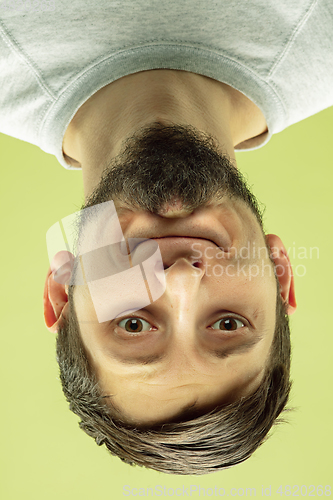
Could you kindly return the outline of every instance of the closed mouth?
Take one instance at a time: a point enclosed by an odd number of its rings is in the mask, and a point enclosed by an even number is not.
[[[121,245],[121,251],[124,255],[128,255],[130,253],[134,252],[135,249],[142,243],[149,240],[153,240],[156,241],[161,239],[170,238],[188,238],[201,240],[206,241],[208,241],[218,248],[221,248],[212,240],[200,237],[191,236],[173,235],[166,235],[166,236],[147,238],[131,238],[125,239],[121,242],[120,247]],[[133,240],[129,242],[128,241],[128,240]],[[134,240],[139,240],[137,241],[132,241]]]

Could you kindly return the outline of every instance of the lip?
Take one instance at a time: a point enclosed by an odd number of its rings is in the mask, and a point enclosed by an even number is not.
[[[217,247],[222,249],[226,253],[228,253],[231,246],[231,238],[222,226],[219,231],[215,229],[213,223],[206,227],[197,226],[195,227],[182,229],[181,224],[178,224],[178,228],[155,228],[149,227],[146,229],[142,229],[133,234],[124,232],[124,236],[126,240],[133,239],[134,244],[130,245],[130,251],[132,251],[143,241],[149,239],[159,239],[172,237],[196,238],[211,242]],[[122,244],[122,251],[128,251],[125,240]],[[134,238],[142,240],[135,242]]]
[[[128,248],[132,254],[138,246],[146,241],[151,240],[157,241],[158,244],[162,240],[168,240],[172,239],[175,244],[178,241],[187,239],[192,241],[195,240],[194,243],[199,242],[208,242],[219,248],[217,244],[213,241],[205,238],[200,238],[189,236],[180,236],[171,234],[166,236],[149,238],[133,238],[132,241],[127,241],[128,245],[128,247],[125,240],[121,241],[121,251],[124,255],[128,255]]]
[[[163,262],[164,269],[169,267],[180,258],[188,260],[193,266],[206,260],[203,253],[207,247],[213,248],[213,247],[220,251],[219,247],[209,240],[201,238],[167,236],[167,237],[147,239],[141,239],[131,251],[133,265],[137,265],[147,259],[150,255],[152,248],[149,242],[154,241],[158,244]],[[194,255],[194,251],[201,253],[200,257]],[[199,248],[194,248],[194,245],[199,245]]]

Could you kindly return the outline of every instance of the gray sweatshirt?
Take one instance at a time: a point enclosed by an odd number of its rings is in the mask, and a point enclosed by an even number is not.
[[[82,104],[101,88],[126,75],[145,70],[161,68],[190,71],[224,82],[246,95],[263,111],[268,127],[268,132],[238,145],[236,149],[254,149],[267,143],[272,134],[280,132],[290,125],[333,105],[333,0],[180,0],[102,0],[87,2],[80,0],[0,0],[0,132],[29,142],[54,155],[65,168],[70,168],[62,154],[63,136],[70,121]]]

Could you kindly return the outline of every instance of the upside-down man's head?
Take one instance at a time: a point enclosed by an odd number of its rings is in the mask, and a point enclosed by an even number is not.
[[[262,217],[255,198],[236,168],[210,137],[206,137],[189,127],[155,124],[129,140],[124,151],[105,168],[103,177],[84,209],[113,199],[124,238],[152,238],[158,242],[164,265],[166,288],[163,295],[144,308],[99,324],[87,286],[69,287],[67,305],[62,285],[49,286],[49,302],[55,314],[54,321],[49,319],[46,325],[58,331],[57,352],[63,389],[72,409],[81,419],[80,426],[100,444],[105,443],[110,452],[128,463],[134,463],[168,473],[183,474],[204,474],[234,465],[248,458],[263,441],[287,402],[290,388],[290,335],[287,316],[295,310],[293,279],[288,257],[280,239],[273,235],[264,235]],[[101,230],[101,222],[97,223],[89,231]],[[59,302],[65,304],[59,312]],[[113,297],[104,297],[110,303]]]

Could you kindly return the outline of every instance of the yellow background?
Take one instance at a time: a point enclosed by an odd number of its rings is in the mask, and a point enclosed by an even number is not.
[[[246,496],[246,488],[255,488],[257,497],[262,496],[262,487],[271,489],[271,498],[285,498],[276,492],[279,486],[291,485],[291,492],[300,494],[292,485],[333,485],[332,438],[333,405],[332,401],[333,307],[332,281],[333,175],[332,145],[333,129],[333,108],[330,108],[274,136],[268,145],[256,151],[236,154],[239,168],[244,172],[260,201],[266,206],[265,219],[266,230],[279,235],[287,248],[291,248],[290,257],[296,273],[296,286],[298,310],[292,318],[292,377],[294,382],[290,404],[297,409],[289,415],[289,423],[276,428],[268,441],[247,461],[233,468],[210,475],[193,477],[167,475],[123,464],[118,458],[112,457],[79,429],[77,417],[69,411],[61,390],[55,356],[55,338],[44,326],[42,311],[42,294],[48,263],[45,238],[46,230],[58,220],[79,209],[83,201],[82,174],[66,170],[58,164],[55,158],[24,142],[0,134],[1,188],[1,329],[1,469],[0,498],[4,500],[115,499],[141,497],[139,488],[166,487],[164,498],[204,498],[208,498],[222,498],[211,493],[223,487],[231,498],[231,488],[243,488],[238,496]],[[300,247],[304,247],[309,255],[310,247],[319,247],[319,258],[300,258]],[[187,496],[177,489],[187,488]],[[130,488],[133,495],[123,496]]]

